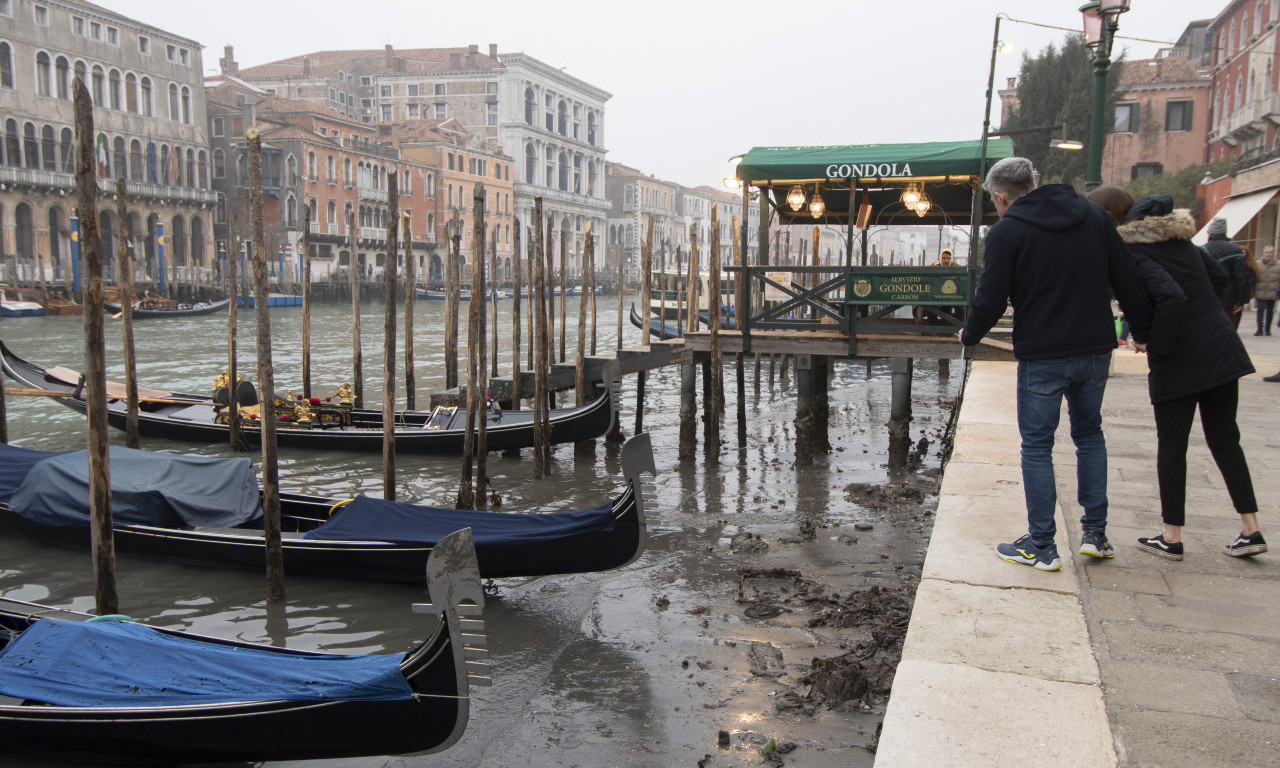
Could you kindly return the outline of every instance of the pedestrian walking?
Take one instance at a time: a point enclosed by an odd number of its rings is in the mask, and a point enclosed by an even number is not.
[[[1174,208],[1169,195],[1150,195],[1133,204],[1118,232],[1133,253],[1151,259],[1179,284],[1186,298],[1186,310],[1176,325],[1173,345],[1167,350],[1153,350],[1136,343],[1135,350],[1148,352],[1149,388],[1157,430],[1157,476],[1160,492],[1163,529],[1158,535],[1138,538],[1138,549],[1171,560],[1183,559],[1182,528],[1185,524],[1186,455],[1192,422],[1198,410],[1205,439],[1224,480],[1241,524],[1241,531],[1223,548],[1227,555],[1244,558],[1268,551],[1257,521],[1258,507],[1236,420],[1239,379],[1255,370],[1236,331],[1221,311],[1217,293],[1209,276],[1216,264],[1189,240],[1197,228],[1189,211]],[[1153,338],[1160,329],[1156,320],[1151,331]]]
[[[1113,292],[1128,319],[1135,341],[1146,343],[1151,321],[1151,305],[1136,267],[1108,215],[1065,183],[1035,188],[1034,169],[1029,159],[1014,157],[1001,160],[991,167],[984,184],[1001,219],[990,228],[985,243],[984,265],[960,339],[966,347],[977,344],[1013,304],[1013,348],[1017,361],[1017,413],[1021,442],[1021,465],[1027,512],[1027,534],[1012,542],[996,546],[1000,558],[1049,572],[1061,569],[1054,518],[1057,499],[1052,452],[1063,400],[1067,401],[1077,460],[1077,499],[1084,509],[1081,554],[1097,557],[1114,557],[1114,551],[1107,539],[1107,458],[1100,409],[1117,336],[1110,305]]]
[[[1243,250],[1227,236],[1227,220],[1221,217],[1212,219],[1208,227],[1208,240],[1204,248],[1224,269],[1230,278],[1230,284],[1221,297],[1221,303],[1231,320],[1234,328],[1238,328],[1243,306],[1252,300],[1256,276],[1248,265]]]
[[[1257,330],[1254,335],[1271,335],[1277,292],[1280,288],[1280,261],[1276,260],[1274,246],[1264,246],[1262,253],[1262,258],[1258,268],[1258,277],[1254,295],[1257,306]]]

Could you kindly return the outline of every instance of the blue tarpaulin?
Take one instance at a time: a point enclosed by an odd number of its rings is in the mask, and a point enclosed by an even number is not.
[[[0,652],[0,694],[63,706],[104,707],[165,706],[265,700],[392,700],[412,698],[412,691],[399,669],[400,655],[343,656],[331,655],[306,656],[209,643],[190,638],[172,636],[133,622],[78,622],[43,619],[23,631]]]
[[[388,541],[400,543],[434,544],[446,535],[465,528],[471,528],[476,546],[501,546],[548,541],[568,536],[596,531],[608,532],[613,529],[613,515],[611,503],[581,511],[545,514],[527,514],[461,510],[414,505],[361,496],[341,508],[330,520],[306,534],[306,538],[354,541]]]
[[[11,496],[27,476],[30,470],[39,462],[55,456],[62,455],[66,452],[49,452],[0,443],[0,503],[9,503]]]
[[[155,453],[112,446],[108,449],[113,523],[173,527],[233,527],[259,519],[262,513],[256,476],[249,458],[220,459]],[[86,526],[90,523],[87,450],[50,455],[33,465],[7,501],[14,512],[38,524],[53,526]]]

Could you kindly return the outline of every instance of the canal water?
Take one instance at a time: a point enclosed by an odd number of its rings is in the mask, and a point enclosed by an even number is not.
[[[726,357],[727,409],[719,462],[678,462],[679,372],[668,368],[649,374],[643,423],[652,436],[658,475],[646,481],[649,545],[637,563],[608,573],[500,581],[485,610],[494,686],[474,690],[471,718],[461,742],[437,756],[311,762],[332,766],[725,766],[729,765],[868,766],[883,704],[869,699],[815,703],[805,676],[814,660],[847,653],[865,630],[816,616],[817,605],[868,587],[915,589],[931,527],[930,502],[939,469],[943,434],[960,386],[960,375],[940,376],[935,361],[917,361],[913,389],[914,418],[890,451],[888,361],[836,363],[830,389],[831,453],[806,466],[795,463],[795,376],[768,359],[747,363],[747,446],[737,448],[733,359]],[[346,653],[400,653],[427,632],[429,618],[410,612],[423,588],[289,577],[286,606],[267,608],[261,574],[182,567],[121,556],[117,566],[121,612],[156,625],[301,649]],[[535,482],[529,457],[489,456],[489,473],[505,510],[555,512],[597,506],[622,487],[617,447],[600,440],[587,455],[568,445],[555,448],[551,476]],[[139,382],[147,387],[206,392],[225,363],[226,315],[135,322]],[[0,539],[0,595],[86,611],[93,607],[89,554]],[[339,497],[381,493],[380,455],[281,450],[280,489]],[[81,317],[34,317],[0,321],[0,338],[18,354],[41,365],[84,366]],[[84,448],[83,417],[50,399],[11,396],[7,401],[10,442],[47,451]],[[326,304],[312,307],[313,395],[328,394],[351,375],[350,305]],[[399,499],[451,507],[460,477],[460,457],[399,454],[397,463]],[[416,303],[415,352],[419,408],[443,385],[443,302]],[[276,391],[301,391],[301,309],[271,310]],[[381,403],[383,303],[364,302],[362,320],[366,403]],[[255,315],[242,311],[238,335],[240,371],[255,372]],[[120,322],[107,319],[107,378],[123,381]],[[598,350],[617,346],[616,297],[601,300]],[[226,447],[150,439],[144,449],[229,457]],[[500,302],[499,371],[510,374],[510,300]],[[630,435],[635,421],[635,377],[623,381],[623,430]],[[575,354],[577,322],[575,300],[568,316],[569,358]],[[640,330],[626,323],[623,346],[640,344]],[[397,359],[403,366],[403,317]],[[782,748],[765,758],[769,739]],[[876,492],[914,487],[912,494]]]

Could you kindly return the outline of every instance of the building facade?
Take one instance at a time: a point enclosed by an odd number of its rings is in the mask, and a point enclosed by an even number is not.
[[[1162,55],[1154,59],[1123,62],[1119,78],[1116,106],[1103,154],[1102,177],[1105,183],[1123,185],[1134,179],[1174,172],[1205,162],[1205,147],[1209,132],[1210,112],[1211,73],[1208,67],[1198,66],[1188,56]]]
[[[212,218],[216,195],[212,189],[200,44],[89,4],[72,0],[0,0],[0,119],[3,131],[3,151],[0,163],[0,249],[4,280],[42,280],[69,286],[72,280],[70,222],[75,213],[73,80],[82,80],[92,96],[99,195],[98,220],[104,251],[104,275],[114,282],[119,229],[114,198],[116,179],[125,178],[128,212],[125,224],[139,285],[159,287],[162,254],[168,285],[211,285],[215,279]]]

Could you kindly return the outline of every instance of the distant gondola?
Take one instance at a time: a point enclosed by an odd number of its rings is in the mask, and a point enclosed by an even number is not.
[[[168,318],[204,315],[226,310],[229,298],[216,302],[188,305],[177,305],[172,308],[145,308],[138,306],[132,308],[131,316],[135,319]],[[118,315],[123,311],[120,304],[104,301],[103,306],[106,312],[113,315]]]
[[[281,446],[313,449],[381,452],[383,447],[382,410],[355,409],[332,398],[290,401],[278,396],[275,405],[266,411],[277,415],[277,443]],[[217,405],[211,396],[149,389],[139,392],[138,435],[211,444],[228,442],[225,406]],[[462,453],[465,435],[466,409],[441,406],[432,411],[397,411],[395,437],[398,453]],[[605,391],[593,402],[578,408],[550,410],[551,443],[579,442],[604,436],[614,418],[620,367],[614,360],[604,366]],[[57,393],[57,401],[82,413],[87,409],[78,373],[66,368],[47,369],[22,359],[0,342],[0,363],[8,375],[25,386]],[[533,411],[487,411],[487,448],[493,452],[533,447]],[[111,427],[124,430],[128,422],[123,384],[107,382],[107,419]],[[264,410],[250,384],[241,383],[250,394],[240,397],[241,411]],[[242,421],[246,440],[257,443],[261,425],[251,417]]]
[[[682,332],[674,325],[663,322],[656,317],[651,316],[649,320],[650,333],[657,335],[661,338],[678,338],[683,336]],[[632,302],[630,317],[632,324],[644,331],[644,320],[636,306]],[[722,330],[734,330],[734,321],[727,308],[722,307],[723,314],[720,323]],[[698,316],[702,328],[708,328],[710,323],[709,312],[701,311]]]
[[[469,685],[489,685],[481,610],[485,601],[467,531],[439,544],[426,568],[432,605],[414,605],[414,611],[441,617],[431,634],[405,654],[349,656],[293,650],[204,636],[0,598],[0,755],[63,764],[80,761],[134,765],[149,763],[254,763],[271,760],[331,759],[394,754],[422,754],[446,749],[461,737],[469,716]]]
[[[346,500],[281,493],[282,539],[285,573],[290,575],[417,583],[435,542],[464,527],[473,530],[481,575],[486,578],[564,574],[607,570],[629,564],[642,553],[646,538],[640,471],[655,471],[648,435],[642,432],[623,445],[622,466],[627,485],[613,500],[582,511],[543,514],[458,510],[398,503],[367,497]],[[248,458],[223,459],[154,453],[110,447],[114,540],[117,551],[173,562],[261,571],[266,556],[258,482]],[[54,453],[0,444],[0,527],[51,544],[89,548],[90,541],[86,451]]]

